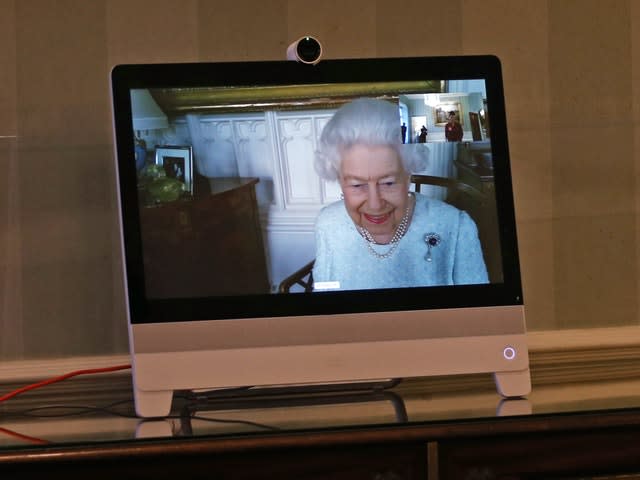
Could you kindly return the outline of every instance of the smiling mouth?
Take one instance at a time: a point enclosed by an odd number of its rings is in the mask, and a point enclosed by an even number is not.
[[[385,223],[390,217],[389,213],[382,215],[375,215],[363,214],[364,218],[369,222],[377,225]]]

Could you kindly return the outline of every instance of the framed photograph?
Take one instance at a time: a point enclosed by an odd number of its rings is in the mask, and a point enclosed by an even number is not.
[[[442,103],[435,106],[434,111],[434,123],[439,126],[445,125],[448,121],[449,113],[454,112],[456,116],[456,120],[461,124],[464,124],[463,119],[461,113],[461,107],[459,103]]]
[[[163,145],[155,147],[155,163],[163,167],[168,177],[173,178],[185,183],[187,190],[193,194],[193,158],[191,146],[181,146]]]

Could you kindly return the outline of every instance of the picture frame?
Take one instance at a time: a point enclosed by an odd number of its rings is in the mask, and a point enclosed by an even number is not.
[[[455,102],[451,102],[447,103],[443,103],[439,104],[434,107],[434,124],[438,126],[444,126],[448,121],[448,116],[451,111],[455,112],[458,121],[461,125],[465,125],[464,124],[460,103]]]
[[[193,194],[193,161],[192,146],[188,145],[160,145],[155,147],[155,164],[163,167],[168,177],[177,179],[185,183],[187,191]]]

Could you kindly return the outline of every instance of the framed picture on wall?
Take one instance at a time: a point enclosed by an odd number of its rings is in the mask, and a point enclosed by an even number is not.
[[[454,112],[456,116],[456,120],[461,124],[464,124],[463,119],[461,113],[461,108],[460,103],[442,103],[435,106],[434,111],[434,123],[439,126],[443,126],[447,123],[450,112]]]
[[[187,190],[193,194],[193,163],[192,146],[187,146],[160,145],[155,147],[155,163],[163,167],[166,173],[167,177],[174,178],[186,184]]]

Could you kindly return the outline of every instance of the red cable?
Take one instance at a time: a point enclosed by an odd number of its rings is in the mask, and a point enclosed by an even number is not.
[[[131,364],[127,365],[123,365],[101,368],[78,370],[56,377],[55,377],[17,389],[4,395],[0,396],[0,402],[3,402],[20,394],[31,390],[64,380],[75,376],[89,374],[104,373],[127,369],[131,368]]]
[[[0,427],[0,433],[3,433],[11,437],[26,441],[31,443],[38,444],[46,444],[50,443],[46,440],[19,433],[5,428]]]

